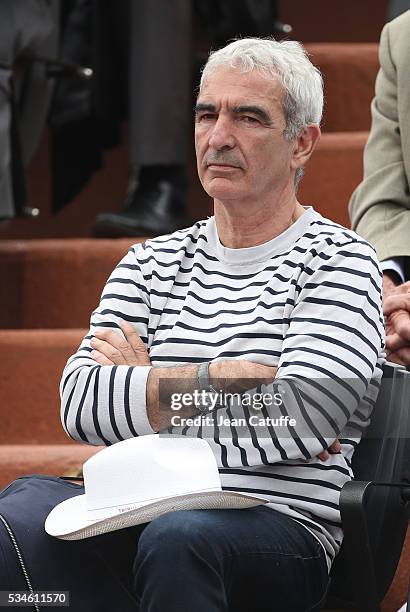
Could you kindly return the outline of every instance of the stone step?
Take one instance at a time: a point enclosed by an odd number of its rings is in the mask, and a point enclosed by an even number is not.
[[[87,239],[21,240],[5,240],[0,242],[0,304],[0,328],[75,328],[88,327],[90,314],[97,305],[105,282],[112,270],[136,239],[103,240]],[[299,198],[302,203],[312,205],[322,214],[339,223],[349,226],[348,203],[351,194],[362,178],[363,167],[362,156],[367,137],[367,132],[324,133],[307,167],[305,176],[300,185]]]
[[[327,133],[333,132],[365,131],[370,129],[371,122],[370,103],[374,95],[376,77],[379,68],[378,49],[378,43],[309,43],[305,45],[311,60],[320,70],[324,79],[325,104],[322,125],[322,130]]]
[[[368,136],[368,132],[356,132],[324,133],[306,167],[305,175],[300,184],[298,199],[302,204],[310,204],[324,216],[347,227],[351,227],[348,211],[348,205],[351,194],[361,181],[363,176],[363,152]]]
[[[0,445],[0,490],[15,479],[21,476],[32,474],[46,474],[55,476],[72,475],[80,468],[86,460],[103,447],[74,443],[68,444],[10,444]]]
[[[116,265],[127,252],[130,246],[141,240],[134,238],[114,240],[96,239],[73,239],[5,240],[0,242],[0,305],[0,328],[71,328],[88,327],[90,314],[97,304],[106,280]]]
[[[87,330],[0,330],[0,352],[2,356],[0,372],[0,401],[1,413],[0,444],[46,443],[63,444],[70,441],[62,427],[59,414],[60,408],[59,387],[62,371],[69,356],[74,353]]]

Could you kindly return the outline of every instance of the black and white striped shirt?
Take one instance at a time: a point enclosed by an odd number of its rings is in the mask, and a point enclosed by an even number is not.
[[[268,417],[292,416],[295,426],[256,425],[245,428],[212,426],[173,427],[174,432],[205,437],[216,455],[223,488],[261,494],[271,499],[270,506],[297,519],[320,540],[326,551],[329,568],[342,540],[338,502],[341,487],[352,475],[350,465],[352,453],[369,418],[377,394],[384,358],[384,334],[381,304],[381,273],[373,248],[353,232],[326,219],[309,207],[289,229],[274,239],[252,248],[226,249],[219,241],[214,217],[196,223],[190,228],[134,245],[111,274],[98,307],[92,315],[90,330],[75,355],[68,360],[61,383],[63,427],[72,438],[88,443],[108,445],[130,437],[153,433],[147,418],[145,394],[149,367],[99,366],[90,356],[90,340],[96,327],[117,327],[120,319],[133,323],[148,348],[152,366],[174,366],[220,359],[244,359],[279,368],[273,385],[252,390],[265,393],[279,390],[284,402],[257,411],[235,399],[216,413],[228,418]],[[324,463],[316,456],[333,441],[337,434],[342,442],[342,453],[333,455]]]

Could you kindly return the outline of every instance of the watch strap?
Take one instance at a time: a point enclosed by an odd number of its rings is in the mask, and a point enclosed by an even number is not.
[[[197,371],[198,389],[200,392],[204,390],[208,392],[211,386],[210,383],[209,370],[210,362],[204,362],[200,363]]]

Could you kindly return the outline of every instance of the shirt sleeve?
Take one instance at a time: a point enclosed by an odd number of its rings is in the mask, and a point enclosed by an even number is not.
[[[296,440],[307,441],[295,445],[301,454],[308,458],[316,455],[329,446],[347,427],[359,434],[368,425],[373,405],[376,399],[382,372],[384,341],[384,328],[381,303],[381,272],[373,249],[363,241],[352,241],[342,245],[332,244],[312,261],[312,267],[305,268],[299,278],[300,289],[289,317],[289,323],[278,368],[276,383],[285,383],[282,410],[285,414],[289,413],[297,421],[291,436]],[[291,450],[293,441],[288,444]]]
[[[61,420],[66,433],[73,439],[95,445],[108,445],[135,436],[154,433],[149,423],[146,410],[146,385],[150,366],[140,366],[132,367],[124,365],[101,366],[90,357],[90,342],[97,327],[118,329],[118,333],[122,334],[118,324],[125,320],[134,325],[143,342],[147,345],[150,308],[149,291],[150,274],[143,271],[144,257],[143,246],[139,244],[133,246],[113,271],[104,288],[99,305],[91,315],[90,328],[77,351],[68,361],[63,373],[60,386],[61,404]]]
[[[380,262],[380,266],[383,273],[388,271],[392,271],[396,273],[400,279],[403,284],[405,282],[404,267],[403,257],[395,257],[393,258],[386,259]]]
[[[249,390],[246,396],[262,399],[263,406],[256,411],[250,399],[245,407],[242,393],[242,405],[231,404],[226,413],[232,419],[243,413],[249,425],[241,428],[226,426],[224,432],[218,431],[219,438],[232,436],[236,449],[222,457],[222,467],[235,467],[268,464],[280,461],[308,459],[316,456],[329,446],[337,437],[360,439],[361,432],[368,425],[372,409],[378,393],[384,358],[384,333],[381,303],[381,273],[374,250],[367,243],[359,241],[346,241],[344,245],[331,244],[315,255],[308,265],[301,265],[300,274],[292,279],[293,293],[289,294],[284,314],[285,333],[276,376],[272,384]]]

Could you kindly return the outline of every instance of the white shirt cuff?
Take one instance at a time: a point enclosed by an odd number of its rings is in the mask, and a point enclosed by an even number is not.
[[[401,282],[405,282],[404,271],[404,266],[403,257],[395,257],[391,258],[381,261],[380,263],[382,271],[385,272],[389,270],[393,271],[399,275]]]
[[[152,366],[135,366],[130,381],[130,387],[129,391],[131,414],[135,429],[138,435],[144,435],[157,433],[152,428],[149,422],[147,412],[146,395],[147,379]]]

